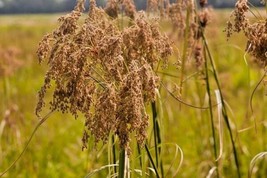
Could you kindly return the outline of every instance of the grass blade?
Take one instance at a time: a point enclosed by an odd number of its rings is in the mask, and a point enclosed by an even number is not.
[[[251,178],[252,176],[253,169],[256,163],[256,161],[260,159],[266,155],[267,155],[267,152],[262,152],[260,153],[253,157],[253,158],[250,163],[248,174],[248,178]]]
[[[113,167],[117,167],[119,165],[117,164],[111,164],[103,166],[98,169],[96,169],[91,172],[84,177],[85,178],[90,178],[91,177],[98,172],[103,170],[107,168]],[[117,173],[113,174],[116,175],[116,174]]]
[[[212,131],[213,144],[214,156],[216,160],[217,158],[217,147],[216,142],[215,131],[214,120],[212,107],[211,94],[210,84],[209,79],[208,64],[207,57],[205,51],[204,52],[204,57],[205,71],[205,75],[206,89],[208,96],[209,108],[210,120]],[[206,50],[206,48],[203,49]]]

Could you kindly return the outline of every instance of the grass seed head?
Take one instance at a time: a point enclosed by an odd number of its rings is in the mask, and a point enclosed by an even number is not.
[[[131,17],[129,18],[134,19],[136,11],[136,8],[134,3],[133,0],[108,0],[107,4],[106,5],[105,12],[110,16],[114,18],[117,18],[119,13],[122,13],[119,11],[123,10],[124,11],[126,16]],[[123,8],[120,8],[121,7]]]
[[[202,8],[208,3],[208,0],[199,0],[199,3]]]
[[[82,140],[85,148],[90,134],[94,136],[96,143],[100,141],[107,142],[110,133],[115,133],[119,138],[121,147],[129,150],[130,134],[134,132],[139,144],[143,145],[146,138],[146,129],[148,125],[148,116],[145,110],[145,105],[150,102],[155,100],[158,83],[158,78],[153,70],[161,60],[166,66],[168,57],[172,52],[171,44],[168,41],[167,37],[161,34],[156,23],[151,24],[143,13],[134,13],[134,18],[130,26],[120,29],[117,25],[116,21],[110,18],[105,11],[95,6],[95,4],[91,3],[89,12],[83,24],[77,23],[83,11],[83,6],[80,1],[72,12],[64,17],[60,18],[60,26],[48,35],[46,35],[40,43],[37,52],[40,61],[48,60],[49,68],[46,75],[44,84],[39,93],[39,101],[36,108],[37,115],[39,115],[45,105],[44,98],[48,89],[53,90],[53,96],[49,103],[51,110],[57,110],[63,113],[68,112],[77,117],[79,113],[83,114],[85,118],[85,128]],[[133,1],[124,1],[124,3],[129,3]]]
[[[157,11],[158,9],[158,2],[159,4],[158,0],[147,0],[147,10],[153,12]]]
[[[114,18],[117,18],[119,13],[119,6],[117,0],[108,0],[105,8],[105,12],[110,16]]]
[[[19,48],[11,46],[4,48],[0,46],[0,77],[5,77],[13,75],[15,71],[16,71],[21,67],[25,64],[24,63],[23,61],[19,59],[19,55],[21,54],[21,50]]]
[[[262,67],[266,67],[267,63],[267,27],[266,18],[265,21],[264,21],[260,19],[253,23],[249,21],[249,20],[246,16],[246,14],[249,10],[249,8],[247,0],[239,0],[236,4],[235,9],[231,17],[234,16],[234,22],[228,20],[227,27],[226,31],[229,38],[232,34],[232,32],[237,32],[243,31],[247,39],[247,46],[246,50],[249,54],[253,56],[256,62]]]
[[[194,53],[195,63],[196,67],[199,68],[202,66],[204,60],[203,53],[202,45],[197,44],[194,48],[193,53]]]
[[[136,8],[133,0],[123,0],[122,5],[123,5],[126,16],[131,17],[129,18],[134,19],[136,11]]]
[[[247,11],[248,13],[249,8],[247,0],[238,0],[235,5],[235,9],[231,15],[230,18],[234,17],[234,21],[233,23],[230,19],[227,23],[227,26],[225,31],[227,32],[227,37],[230,38],[233,32],[237,32],[237,33],[241,31],[242,30],[245,32],[249,24],[249,22],[246,16]]]

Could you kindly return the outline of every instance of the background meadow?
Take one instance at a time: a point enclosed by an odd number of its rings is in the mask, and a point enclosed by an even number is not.
[[[37,94],[43,83],[45,73],[47,66],[38,64],[36,53],[39,42],[45,34],[52,31],[58,24],[57,20],[62,14],[49,14],[27,15],[0,15],[0,67],[0,93],[0,173],[9,166],[22,150],[31,134],[38,120],[33,111],[37,102]],[[246,39],[242,34],[234,34],[228,41],[224,30],[232,9],[216,10],[212,12],[211,20],[205,30],[206,37],[210,50],[215,62],[222,91],[226,104],[235,143],[238,151],[239,165],[242,177],[246,177],[249,171],[250,163],[254,156],[267,150],[267,113],[266,109],[267,99],[266,95],[267,89],[263,82],[257,88],[252,98],[253,114],[249,105],[253,91],[265,72],[257,66],[249,55],[245,53]],[[77,119],[70,115],[56,112],[41,126],[34,136],[27,150],[19,162],[3,177],[84,177],[91,172],[109,164],[111,151],[108,145],[100,143],[95,146],[93,138],[89,138],[88,149],[83,151],[81,139],[83,134],[84,120],[82,116]],[[214,166],[212,129],[208,109],[199,109],[183,104],[173,97],[162,85],[159,91],[156,105],[162,140],[161,151],[165,177],[207,177]],[[195,75],[196,71],[188,65],[184,70],[183,94],[179,99],[191,105],[204,107],[208,106],[205,81],[201,75]],[[234,164],[231,145],[226,125],[222,122],[223,132],[219,133],[220,124],[217,105],[213,109],[216,139],[219,153],[219,136],[223,137],[223,151],[218,163],[218,167],[221,177],[236,177],[236,169]],[[157,74],[162,77],[164,85],[173,91],[172,84],[179,83],[180,70],[170,65],[167,69],[161,71]],[[266,157],[257,160],[253,172],[253,177],[265,177],[267,173]],[[143,169],[138,165],[140,156],[149,167],[148,155],[140,155],[134,148],[130,160],[130,165],[135,169]],[[153,126],[151,106],[147,105],[147,109],[150,116],[150,124],[148,130],[148,142],[152,143],[150,148],[151,154],[156,154],[153,146]],[[168,21],[160,20],[161,31],[171,35],[171,26]],[[210,82],[212,101],[216,104],[215,91],[217,88],[214,80],[211,76]],[[97,172],[93,177],[106,177],[109,173],[111,168],[107,168]],[[175,63],[178,53],[174,53],[169,63]],[[181,49],[180,43],[173,38],[177,49]],[[181,162],[181,166],[177,175],[175,174]],[[264,10],[257,10],[263,14],[265,14]],[[136,143],[132,143],[131,147],[136,147]],[[151,171],[149,177],[155,176]],[[132,176],[140,177],[137,173]],[[212,173],[210,177],[216,177]]]

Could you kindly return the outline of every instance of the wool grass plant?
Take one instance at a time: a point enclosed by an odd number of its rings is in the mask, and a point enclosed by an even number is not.
[[[135,132],[137,141],[140,145],[144,145],[146,137],[146,130],[148,123],[148,116],[145,108],[147,104],[155,100],[156,95],[156,91],[159,85],[157,76],[154,71],[160,63],[165,64],[172,52],[172,48],[167,37],[161,34],[156,24],[153,24],[148,21],[143,13],[136,13],[134,20],[132,14],[130,20],[131,24],[127,27],[121,28],[116,24],[117,20],[110,17],[101,9],[95,6],[95,1],[90,1],[90,10],[83,24],[79,24],[78,20],[81,16],[84,9],[84,1],[78,1],[77,5],[71,13],[59,19],[61,25],[51,33],[45,36],[39,45],[38,52],[39,62],[48,61],[49,69],[46,74],[44,84],[39,94],[39,101],[36,110],[36,114],[39,115],[45,105],[44,98],[46,93],[49,89],[53,90],[53,97],[49,103],[50,109],[60,111],[63,113],[68,112],[77,117],[79,112],[85,117],[85,129],[83,138],[84,148],[86,147],[88,138],[90,134],[94,136],[96,142],[100,141],[107,142],[110,133],[116,134],[119,138],[121,148],[128,149],[130,140],[130,133]]]
[[[45,105],[44,98],[47,90],[53,89],[53,97],[49,103],[51,111],[57,110],[63,113],[69,112],[77,118],[79,111],[85,118],[85,126],[83,138],[83,148],[87,148],[88,138],[93,135],[96,143],[102,141],[107,144],[110,133],[119,137],[120,148],[124,151],[120,158],[123,158],[125,153],[130,154],[129,142],[131,141],[130,134],[134,132],[138,144],[143,147],[147,138],[147,130],[149,117],[146,111],[146,105],[151,102],[155,101],[156,95],[156,91],[159,86],[159,79],[155,72],[159,65],[166,65],[168,58],[172,52],[171,44],[166,36],[162,35],[156,23],[149,22],[144,13],[136,13],[133,9],[133,4],[129,1],[123,1],[122,4],[125,8],[125,12],[129,17],[129,26],[125,27],[118,26],[116,12],[118,4],[112,5],[112,3],[107,4],[106,12],[95,5],[95,1],[90,1],[90,10],[83,24],[79,25],[78,21],[84,9],[84,1],[78,1],[77,5],[74,10],[66,16],[59,19],[61,24],[55,31],[50,34],[46,35],[40,43],[37,53],[41,62],[48,60],[49,69],[46,74],[44,85],[39,93],[39,100],[36,110],[36,114],[39,115]]]
[[[226,100],[223,87],[216,64],[218,62],[214,57],[206,35],[206,31],[212,18],[213,13],[206,0],[178,0],[174,2],[159,0],[147,0],[147,12],[137,12],[133,0],[108,0],[105,8],[96,7],[96,0],[90,0],[88,13],[85,8],[86,0],[78,0],[74,10],[58,19],[59,25],[51,32],[45,35],[40,42],[37,51],[38,60],[40,64],[47,63],[47,69],[42,86],[38,94],[38,100],[35,111],[39,121],[20,155],[0,176],[1,177],[12,168],[25,152],[34,135],[38,129],[54,112],[69,113],[76,119],[84,119],[83,134],[81,138],[82,150],[91,149],[93,141],[94,149],[103,144],[102,150],[107,149],[107,163],[89,172],[85,177],[91,177],[97,173],[107,169],[108,173],[107,177],[127,178],[132,177],[176,177],[185,159],[185,166],[190,166],[183,154],[183,150],[178,144],[165,142],[166,137],[183,138],[191,134],[177,135],[168,135],[163,127],[174,127],[180,129],[180,125],[165,126],[173,121],[167,120],[172,113],[179,114],[189,110],[198,113],[197,117],[185,122],[199,123],[193,133],[197,132],[201,138],[201,148],[195,148],[203,159],[191,170],[197,170],[202,172],[192,174],[210,177],[224,177],[229,173],[234,177],[244,177],[243,160],[242,153],[244,149],[239,141],[238,130],[233,122],[232,115],[228,114],[231,109]],[[252,23],[246,15],[250,10],[250,6],[247,0],[238,0],[230,19],[227,23],[226,33],[229,39],[233,32],[244,32],[247,42],[246,53],[250,54],[263,70],[266,71],[266,19],[262,18]],[[258,161],[267,156],[264,151],[255,156],[248,166],[248,176],[251,177],[256,169]],[[169,37],[165,34],[159,24],[167,22],[170,26]],[[199,100],[199,105],[188,102],[189,97]],[[191,88],[199,90],[191,94]],[[187,155],[191,154],[191,150],[185,150]],[[258,86],[264,81],[265,73]],[[164,155],[172,153],[171,158]],[[195,87],[191,82],[195,82]]]

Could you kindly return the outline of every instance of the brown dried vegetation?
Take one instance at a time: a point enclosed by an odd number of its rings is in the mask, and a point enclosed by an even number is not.
[[[90,1],[91,6],[88,15],[83,24],[78,25],[78,21],[84,10],[84,0],[78,2],[74,10],[69,14],[59,19],[61,25],[51,33],[45,36],[39,45],[37,53],[39,57],[39,61],[42,62],[46,59],[48,61],[49,69],[46,74],[44,84],[39,93],[39,101],[36,108],[36,114],[39,115],[45,105],[44,98],[48,89],[54,90],[53,97],[49,104],[51,110],[57,110],[64,113],[69,112],[77,118],[80,111],[85,117],[85,127],[83,139],[84,148],[86,148],[88,138],[91,133],[95,138],[96,142],[102,141],[106,143],[111,132],[115,134],[119,137],[121,147],[129,149],[130,133],[135,132],[138,144],[143,145],[146,138],[146,129],[148,125],[148,116],[145,109],[145,105],[155,99],[158,86],[158,78],[154,70],[162,60],[164,65],[167,64],[167,58],[172,53],[172,49],[167,37],[161,34],[156,23],[149,23],[144,14],[135,12],[132,16],[132,7],[129,7],[129,16],[133,19],[130,26],[121,30],[117,25],[117,21],[108,16],[105,11],[95,6],[95,1]],[[106,12],[113,17],[117,16],[117,9],[106,8]],[[110,0],[108,6],[117,7],[112,5]],[[126,3],[131,1],[122,1]]]

